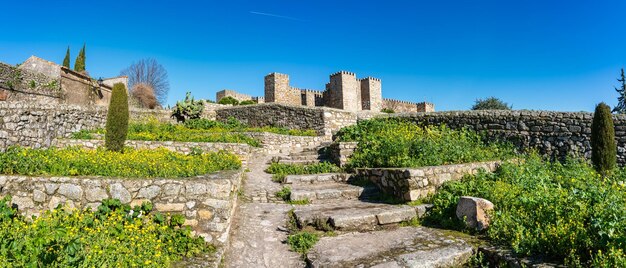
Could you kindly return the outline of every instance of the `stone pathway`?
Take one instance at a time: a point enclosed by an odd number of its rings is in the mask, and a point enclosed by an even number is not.
[[[271,157],[255,155],[251,157],[248,164],[250,169],[243,185],[243,197],[236,212],[231,231],[230,245],[227,249],[223,262],[223,267],[305,267],[305,263],[299,254],[289,250],[289,246],[283,243],[287,236],[286,232],[280,231],[279,227],[285,226],[288,211],[293,207],[278,201],[274,194],[281,189],[280,185],[271,181],[271,175],[264,172]]]

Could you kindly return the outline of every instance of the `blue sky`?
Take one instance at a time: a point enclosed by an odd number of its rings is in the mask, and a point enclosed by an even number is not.
[[[83,43],[87,43],[87,69],[94,78],[115,76],[134,61],[144,58],[155,58],[168,69],[171,87],[168,103],[173,104],[190,90],[197,98],[214,98],[216,91],[227,88],[254,95],[263,95],[263,76],[271,72],[289,73],[293,87],[323,89],[330,73],[342,70],[354,71],[359,77],[374,76],[383,80],[383,97],[435,103],[437,110],[467,110],[477,98],[496,96],[513,105],[515,109],[591,111],[596,103],[603,101],[615,106],[617,94],[613,91],[620,68],[626,66],[626,0],[575,1],[547,0],[505,1],[486,0],[448,1],[123,1],[84,1],[77,5],[74,1],[25,1],[3,2],[3,25],[0,37],[0,61],[16,65],[33,54],[60,63],[69,44],[72,50],[72,62]]]

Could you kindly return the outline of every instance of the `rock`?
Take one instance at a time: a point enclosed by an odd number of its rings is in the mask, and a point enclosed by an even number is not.
[[[85,191],[85,197],[88,201],[93,202],[98,202],[108,198],[108,194],[107,194],[106,190],[100,187],[87,187]]]
[[[59,186],[58,190],[58,194],[62,195],[71,200],[81,201],[83,191],[81,187],[77,185],[64,183]]]
[[[115,183],[110,185],[109,191],[110,191],[111,198],[115,199],[119,199],[122,203],[129,203],[131,200],[131,196],[128,190],[125,189],[121,183]]]
[[[166,212],[180,212],[184,210],[185,206],[185,204],[183,203],[166,203],[164,204],[160,203],[156,203],[155,206],[157,211]]]
[[[456,215],[458,219],[465,220],[468,227],[477,229],[478,230],[483,230],[489,227],[489,219],[488,212],[494,209],[493,203],[488,200],[481,198],[465,196],[462,196],[459,200],[456,211]]]
[[[34,190],[33,193],[33,199],[35,202],[42,203],[46,201],[47,195],[42,191],[38,190]]]
[[[137,196],[139,198],[152,199],[157,196],[159,195],[161,188],[153,185],[154,186],[151,186],[143,188],[140,189]]]
[[[22,210],[35,207],[34,206],[34,203],[32,199],[27,197],[21,197],[13,196],[11,202],[17,206],[19,210]]]

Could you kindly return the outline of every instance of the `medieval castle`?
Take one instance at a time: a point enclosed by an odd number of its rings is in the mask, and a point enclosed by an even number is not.
[[[356,112],[357,111],[374,111],[378,112],[384,109],[388,109],[398,112],[430,112],[434,111],[434,104],[425,102],[417,103],[382,98],[382,85],[380,79],[369,77],[358,79],[354,73],[343,71],[330,75],[330,81],[326,85],[324,91],[294,88],[290,84],[289,76],[285,74],[275,73],[271,73],[265,77],[264,97],[254,97],[231,90],[223,90],[216,93],[216,101],[220,101],[223,97],[231,97],[240,101],[251,100],[257,103],[279,103],[293,105],[300,105],[312,107],[327,107]]]

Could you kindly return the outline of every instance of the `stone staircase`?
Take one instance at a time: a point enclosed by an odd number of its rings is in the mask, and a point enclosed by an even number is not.
[[[276,162],[286,164],[314,164],[322,162],[329,162],[329,157],[326,151],[329,144],[325,143],[316,148],[310,149],[305,149],[303,152],[293,153],[288,156],[282,156],[275,159]]]
[[[431,228],[401,224],[424,215],[429,205],[410,206],[405,204],[393,204],[383,203],[384,196],[376,186],[358,181],[349,174],[337,173],[328,174],[300,175],[288,175],[282,184],[291,188],[291,200],[309,200],[308,205],[295,205],[292,216],[300,229],[332,230],[337,236],[324,236],[309,252],[306,259],[308,267],[459,267],[472,255],[473,247],[460,238],[448,231],[444,232]],[[280,161],[313,161],[314,153],[308,151],[291,156]],[[317,160],[324,158],[318,155]]]

